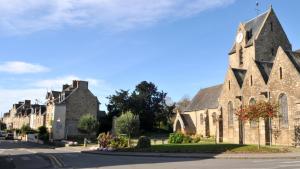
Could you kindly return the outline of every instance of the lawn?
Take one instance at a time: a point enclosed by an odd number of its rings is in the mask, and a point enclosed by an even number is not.
[[[262,145],[260,149],[258,149],[257,145],[248,145],[228,144],[163,144],[159,145],[154,145],[150,148],[148,149],[143,149],[129,148],[120,150],[120,151],[135,152],[150,152],[169,153],[278,153],[289,152],[289,148],[275,147],[263,146]]]

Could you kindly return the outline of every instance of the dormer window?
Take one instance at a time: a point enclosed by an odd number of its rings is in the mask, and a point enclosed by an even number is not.
[[[271,48],[271,53],[273,57],[275,55],[275,51],[274,48]]]

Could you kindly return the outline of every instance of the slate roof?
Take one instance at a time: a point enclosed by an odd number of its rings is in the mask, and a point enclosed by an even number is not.
[[[261,74],[262,75],[265,82],[266,83],[268,82],[269,78],[273,65],[273,63],[269,62],[265,62],[255,61],[257,66],[258,66],[258,68]]]
[[[240,87],[241,88],[243,84],[244,80],[247,70],[241,69],[236,69],[232,68],[232,70],[237,80]]]
[[[242,23],[244,26],[246,31],[252,31],[252,35],[251,37],[248,41],[246,45],[246,47],[253,45],[254,39],[258,34],[260,30],[263,25],[264,21],[268,15],[270,11],[269,9],[268,11],[246,22]],[[230,54],[237,52],[235,50],[235,48],[236,44],[234,42],[234,44],[229,53]]]
[[[219,104],[218,101],[222,88],[223,85],[221,83],[220,85],[214,86],[207,88],[201,89],[192,100],[188,107],[187,107],[185,111],[188,112],[193,111],[206,109],[210,109],[217,108]]]
[[[295,67],[298,71],[300,74],[300,57],[299,53],[295,53],[287,51],[285,51],[287,55]]]
[[[299,53],[300,53],[300,49],[299,49],[294,52]]]

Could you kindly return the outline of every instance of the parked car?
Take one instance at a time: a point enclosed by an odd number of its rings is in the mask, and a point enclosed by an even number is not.
[[[7,132],[3,131],[0,131],[0,140],[6,139],[7,135]]]
[[[5,139],[8,140],[13,140],[14,138],[14,134],[10,132],[8,133],[7,134]]]

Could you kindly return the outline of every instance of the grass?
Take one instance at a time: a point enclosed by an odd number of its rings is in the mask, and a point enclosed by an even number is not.
[[[160,145],[153,145],[151,148],[147,149],[143,149],[129,148],[120,150],[120,151],[133,152],[149,152],[168,153],[280,153],[289,152],[289,149],[280,147],[275,147],[263,146],[262,145],[260,149],[258,149],[257,145],[248,145],[228,144],[164,144]]]

